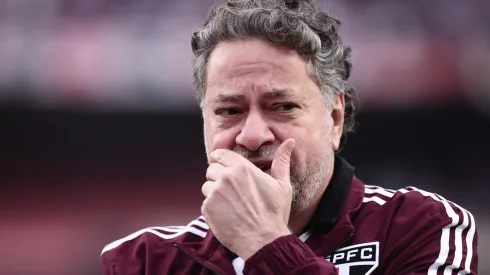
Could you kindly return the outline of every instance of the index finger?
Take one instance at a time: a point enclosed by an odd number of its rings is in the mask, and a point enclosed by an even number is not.
[[[209,158],[209,162],[212,163],[218,163],[226,167],[230,167],[236,165],[236,164],[245,161],[243,160],[249,161],[239,154],[233,151],[225,149],[217,149],[210,153]]]

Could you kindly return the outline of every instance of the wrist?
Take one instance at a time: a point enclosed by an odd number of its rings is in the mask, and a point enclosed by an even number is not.
[[[316,257],[314,252],[294,234],[290,234],[290,235],[279,238],[262,248],[245,261],[245,264],[243,274],[289,274],[292,270],[296,270],[295,274],[311,274],[311,270],[305,273],[305,269],[301,272],[296,271]],[[320,262],[329,263],[324,259],[319,257]],[[319,272],[318,269],[315,274]]]
[[[271,231],[256,235],[251,236],[251,239],[241,241],[242,247],[237,251],[237,255],[241,257],[245,261],[253,255],[262,248],[267,245],[279,238],[285,236],[292,234],[290,230],[286,226],[286,228],[276,231]]]

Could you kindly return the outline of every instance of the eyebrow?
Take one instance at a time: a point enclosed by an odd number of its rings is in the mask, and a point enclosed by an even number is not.
[[[261,95],[262,98],[279,98],[292,97],[296,95],[297,93],[293,92],[295,91],[291,89],[274,89],[266,92]],[[212,100],[214,104],[224,103],[231,102],[237,102],[242,101],[246,98],[245,97],[244,95],[234,95],[220,94],[216,96],[216,98]]]
[[[274,98],[287,97],[291,97],[295,95],[296,93],[291,89],[275,89],[271,91],[269,91],[267,92],[262,95],[262,97]]]
[[[213,103],[215,104],[231,102],[238,102],[244,100],[245,97],[242,95],[235,95],[219,94],[213,99]]]

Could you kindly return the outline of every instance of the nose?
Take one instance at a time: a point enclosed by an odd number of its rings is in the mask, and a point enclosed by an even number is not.
[[[236,144],[243,146],[252,151],[256,151],[263,145],[271,144],[275,141],[275,137],[269,126],[271,126],[264,119],[260,112],[250,110],[245,122],[242,128],[240,133],[236,136]]]

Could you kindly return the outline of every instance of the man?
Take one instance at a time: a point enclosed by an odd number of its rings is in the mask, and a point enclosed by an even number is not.
[[[354,170],[344,159],[335,156],[353,125],[355,91],[347,83],[350,73],[349,48],[344,46],[337,32],[339,22],[318,10],[315,1],[245,0],[227,0],[214,6],[205,24],[192,38],[194,57],[194,83],[204,119],[204,136],[209,165],[202,191],[205,198],[201,209],[203,216],[182,227],[155,227],[144,229],[106,246],[102,253],[104,274],[371,274],[477,274],[477,237],[475,221],[471,213],[437,195],[411,187],[394,191],[364,184],[354,176]]]

